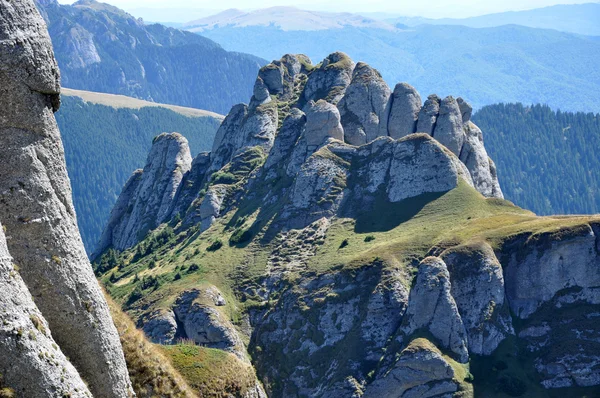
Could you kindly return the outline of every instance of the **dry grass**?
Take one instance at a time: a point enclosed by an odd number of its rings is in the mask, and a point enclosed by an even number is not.
[[[217,113],[199,109],[150,102],[121,95],[94,92],[62,88],[61,93],[66,96],[78,97],[87,102],[108,106],[115,108],[121,108],[138,109],[146,107],[159,107],[168,109],[185,116],[192,117],[212,117],[220,120],[224,120],[224,116]]]
[[[127,365],[134,390],[138,398],[160,397],[165,398],[194,398],[198,396],[190,387],[169,361],[156,346],[147,340],[143,332],[139,331],[127,315],[106,295],[113,320],[118,330],[125,355]]]

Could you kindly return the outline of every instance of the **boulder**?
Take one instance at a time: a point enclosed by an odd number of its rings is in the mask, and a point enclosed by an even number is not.
[[[326,57],[322,62],[319,67],[312,72],[304,88],[301,98],[301,105],[305,104],[311,101],[325,100],[335,105],[341,100],[344,95],[345,91],[352,79],[352,74],[355,65],[348,55],[341,52],[335,52]]]
[[[466,168],[457,158],[439,143],[426,134],[414,134],[403,138],[395,143],[389,174],[389,182],[387,186],[388,199],[392,202],[396,202],[426,193],[446,192],[456,187],[461,178],[472,186],[472,181]]]
[[[215,221],[220,214],[221,208],[224,198],[227,193],[227,187],[223,185],[214,185],[210,186],[200,206],[199,211],[201,222],[201,231],[207,230]]]
[[[502,268],[491,247],[486,243],[474,243],[449,249],[442,253],[441,257],[448,267],[451,283],[451,294],[455,301],[467,332],[468,340],[468,349],[470,353],[481,355],[490,355],[507,336],[514,335],[510,314],[505,298],[505,288]]]
[[[417,132],[417,131],[431,133],[428,131],[417,130],[417,124],[422,104],[421,97],[415,88],[406,83],[398,83],[395,87],[392,95],[388,104],[388,112],[389,116],[386,124],[382,126],[388,130],[379,135],[388,135],[395,139],[401,138]]]
[[[1,383],[7,388],[11,389],[19,396],[34,398],[46,398],[56,394],[60,396],[83,397],[92,396],[76,370],[63,353],[54,340],[47,322],[33,301],[30,293],[14,265],[7,248],[2,226],[0,224],[0,292],[0,365]]]
[[[409,340],[412,334],[420,330],[427,330],[443,347],[452,351],[460,362],[464,363],[468,362],[467,334],[456,303],[451,293],[451,286],[450,275],[444,261],[436,257],[427,257],[420,263],[416,279],[410,293],[408,304],[401,329],[404,340]]]
[[[344,131],[340,122],[340,114],[337,108],[331,103],[321,100],[316,103],[310,100],[306,108],[306,117],[305,138],[308,146],[320,146],[329,138],[333,138],[342,141],[344,140]]]
[[[433,94],[428,97],[424,104],[419,113],[417,125],[416,132],[426,133],[427,134],[432,135],[436,124],[439,113],[441,99],[437,95]]]
[[[123,398],[133,394],[118,333],[110,316],[108,306],[92,270],[79,234],[65,162],[63,146],[53,113],[59,108],[59,73],[45,24],[31,0],[0,0],[0,153],[0,221],[6,226],[8,249],[20,269],[20,274],[48,325],[53,338],[89,385],[89,389],[94,396],[106,398]]]
[[[354,69],[352,80],[346,91],[344,96],[337,106],[339,110],[342,124],[345,134],[345,141],[353,145],[361,145],[371,141],[381,135],[380,123],[385,123],[385,109],[391,94],[390,90],[378,71],[364,63],[359,62]]]
[[[438,141],[445,146],[456,155],[459,156],[465,139],[465,134],[463,130],[463,125],[461,112],[457,102],[453,97],[449,96],[441,101],[439,112],[434,130],[432,136]]]

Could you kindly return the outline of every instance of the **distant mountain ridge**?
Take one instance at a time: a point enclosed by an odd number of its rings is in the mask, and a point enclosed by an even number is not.
[[[43,0],[36,3],[47,23],[60,69],[63,84],[74,89],[125,95],[151,101],[204,109],[225,114],[232,105],[245,99],[251,92],[251,85],[258,70],[266,61],[251,55],[226,51],[213,41],[188,32],[156,24],[146,25],[142,21],[113,6],[91,0],[80,0],[71,5],[62,5],[53,0]]]
[[[229,9],[215,15],[203,18],[184,24],[184,28],[194,32],[199,32],[216,28],[225,27],[272,26],[285,30],[306,30],[310,31],[342,28],[348,26],[360,28],[375,28],[389,30],[394,30],[393,26],[385,22],[350,13],[331,13],[305,10],[294,7],[272,7],[248,12],[237,9]]]
[[[517,11],[489,14],[475,17],[454,19],[450,18],[435,19],[416,17],[403,17],[386,19],[387,22],[394,24],[402,24],[408,26],[415,26],[423,24],[446,25],[459,25],[477,28],[494,27],[512,24],[536,28],[551,29],[578,34],[600,36],[600,3],[586,3],[584,4],[563,4],[523,11]]]

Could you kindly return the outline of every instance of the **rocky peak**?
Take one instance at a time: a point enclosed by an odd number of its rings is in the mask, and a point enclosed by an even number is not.
[[[150,231],[169,219],[174,205],[174,200],[179,187],[184,177],[192,168],[192,159],[186,138],[177,133],[163,133],[155,138],[144,169],[135,171],[124,187],[101,238],[96,253],[100,253],[110,246],[120,250],[130,247],[146,235]]]

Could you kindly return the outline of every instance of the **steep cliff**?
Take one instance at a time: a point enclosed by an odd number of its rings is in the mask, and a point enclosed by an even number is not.
[[[109,309],[87,258],[77,227],[60,135],[53,114],[59,107],[59,73],[44,22],[30,0],[14,0],[0,2],[0,132],[0,217],[4,227],[8,249],[19,269],[17,276],[4,251],[3,280],[15,280],[8,288],[20,294],[11,299],[14,306],[20,300],[19,311],[3,327],[2,350],[8,349],[10,355],[1,359],[4,381],[10,387],[14,385],[25,396],[43,396],[52,387],[81,396],[85,395],[87,389],[72,366],[65,359],[65,354],[78,370],[94,396],[122,398],[133,394],[118,334],[109,313]],[[17,361],[24,361],[22,374],[16,374],[9,359],[15,344],[23,345],[28,354]],[[48,367],[48,363],[63,364],[62,370]],[[19,342],[5,336],[12,334],[23,339]],[[27,321],[24,314],[28,314],[36,332]],[[19,336],[19,330],[30,335]],[[35,300],[39,313],[31,299]]]
[[[102,281],[151,339],[167,345],[185,339],[235,355],[243,363],[251,362],[268,396],[353,397],[471,397],[593,395],[599,392],[596,315],[600,310],[598,279],[600,272],[599,221],[597,217],[538,217],[503,200],[494,165],[485,151],[482,132],[471,120],[471,108],[462,98],[429,96],[423,105],[416,90],[404,82],[390,90],[375,69],[336,52],[314,67],[305,56],[287,55],[260,70],[249,105],[235,105],[221,126],[211,153],[202,153],[183,176],[162,224],[142,235],[123,234],[126,246],[100,244],[95,266]],[[133,203],[145,197],[131,194],[133,181],[125,187],[119,203]],[[156,183],[174,175],[173,166],[152,177]],[[152,158],[163,159],[168,150],[163,149]],[[129,206],[122,205],[112,213],[117,215]]]

